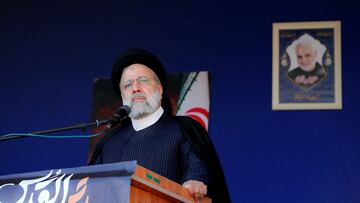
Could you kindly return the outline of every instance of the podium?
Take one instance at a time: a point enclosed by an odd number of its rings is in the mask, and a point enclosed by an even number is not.
[[[135,203],[156,203],[179,202],[191,203],[195,201],[188,193],[187,189],[178,184],[147,169],[136,164],[136,161],[125,162],[73,168],[60,169],[1,176],[0,177],[0,203],[15,202],[26,202],[71,203],[82,202],[86,203],[95,202],[105,202],[109,203],[113,202],[122,203],[128,202]],[[201,201],[204,203],[210,203],[212,200],[206,197]]]

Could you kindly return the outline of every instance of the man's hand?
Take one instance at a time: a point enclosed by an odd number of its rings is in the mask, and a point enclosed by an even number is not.
[[[194,198],[197,203],[200,203],[202,199],[207,193],[207,187],[203,182],[194,180],[190,180],[185,182],[184,181],[183,185],[188,191],[190,195]]]

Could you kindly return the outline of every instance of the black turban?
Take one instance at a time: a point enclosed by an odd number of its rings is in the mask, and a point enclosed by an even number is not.
[[[158,77],[163,88],[162,102],[162,106],[167,113],[172,113],[172,109],[170,100],[166,92],[167,81],[166,78],[166,72],[161,62],[155,55],[148,51],[143,49],[136,48],[132,48],[125,51],[118,55],[115,60],[113,66],[111,79],[113,88],[115,92],[118,96],[121,96],[121,91],[119,87],[119,83],[124,69],[129,66],[133,64],[142,64],[146,66],[152,70]]]
[[[150,52],[143,49],[133,48],[135,49],[129,49],[118,55],[114,62],[112,72],[112,84],[116,94],[121,95],[121,91],[119,87],[119,83],[124,69],[129,66],[133,64],[142,64],[146,66],[152,70],[157,76],[159,78],[160,82],[163,87],[165,93],[166,85],[166,73],[164,68],[162,64],[158,58]]]

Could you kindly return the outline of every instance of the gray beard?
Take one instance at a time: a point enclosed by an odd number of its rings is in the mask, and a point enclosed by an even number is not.
[[[159,91],[157,90],[151,95],[147,97],[145,101],[141,102],[137,102],[133,103],[132,98],[141,96],[145,97],[146,96],[142,93],[137,93],[131,96],[132,97],[128,100],[124,100],[123,98],[124,104],[125,105],[127,105],[131,107],[131,113],[130,111],[129,117],[136,120],[141,119],[153,113],[160,107],[161,101],[161,96]]]
[[[311,68],[309,68],[299,65],[302,70],[306,72],[310,72],[314,70],[316,67],[316,62],[318,61],[314,60],[311,64],[311,66],[310,64]]]

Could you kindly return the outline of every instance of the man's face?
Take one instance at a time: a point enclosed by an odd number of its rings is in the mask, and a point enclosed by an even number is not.
[[[123,71],[119,85],[121,92],[121,94],[124,105],[127,105],[131,107],[131,112],[129,116],[134,119],[140,119],[145,117],[153,113],[160,107],[161,103],[161,96],[163,92],[163,89],[160,83],[155,74],[151,69],[144,65],[140,64],[133,64],[125,68]]]
[[[301,69],[305,71],[309,72],[315,69],[316,59],[315,61],[316,53],[313,49],[312,49],[310,45],[298,45],[297,44],[295,52],[296,50],[297,61]]]

